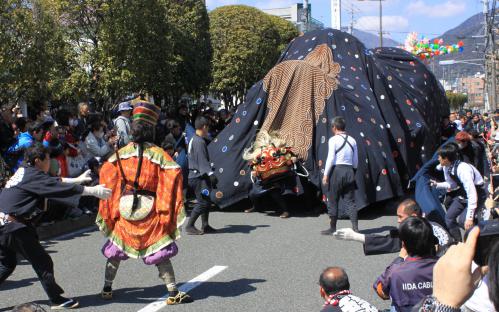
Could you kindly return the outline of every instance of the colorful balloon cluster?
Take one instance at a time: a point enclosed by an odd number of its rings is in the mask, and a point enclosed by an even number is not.
[[[457,52],[462,53],[464,50],[464,45],[463,41],[459,41],[457,44],[449,45],[444,45],[443,39],[434,39],[432,43],[429,38],[423,37],[422,39],[418,39],[418,34],[412,31],[407,37],[403,48],[407,51],[413,54],[418,56],[422,60],[430,59],[435,56],[444,55]]]

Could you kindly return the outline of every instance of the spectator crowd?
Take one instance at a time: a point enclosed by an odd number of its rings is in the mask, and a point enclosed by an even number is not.
[[[499,233],[485,245],[480,243],[481,231],[485,231],[483,224],[494,226],[499,232],[499,219],[497,206],[499,183],[499,110],[491,114],[474,114],[470,111],[450,114],[442,120],[442,147],[437,151],[439,175],[430,180],[430,187],[440,191],[446,214],[445,220],[440,223],[427,219],[416,201],[408,199],[400,203],[397,212],[398,227],[385,234],[363,234],[354,229],[339,229],[332,235],[337,239],[363,243],[365,255],[398,252],[397,256],[372,284],[373,291],[381,298],[391,302],[391,311],[401,312],[412,311],[499,311]],[[26,116],[21,115],[18,106],[5,108],[0,115],[0,182],[2,187],[23,161],[23,151],[38,142],[50,149],[50,175],[63,178],[77,177],[89,170],[92,178],[90,185],[99,184],[99,171],[103,162],[118,149],[131,141],[131,112],[133,108],[133,98],[119,103],[110,115],[93,112],[90,105],[84,102],[79,104],[76,113],[63,109],[52,111],[42,106]],[[193,126],[197,117],[203,116],[209,123],[208,137],[215,137],[231,121],[231,113],[225,110],[215,111],[204,103],[193,109],[181,104],[174,112],[162,112],[156,127],[154,143],[164,149],[183,169],[184,182],[188,182],[187,144],[196,131]],[[328,267],[319,277],[320,295],[325,301],[322,311],[378,311],[373,305],[355,295],[350,286],[346,270],[339,267]],[[98,199],[86,197],[81,199],[79,207],[71,209],[49,201],[42,222],[46,224],[66,218],[76,218],[84,214],[97,213]],[[40,307],[24,305],[14,311],[42,311]],[[476,256],[485,252],[484,261],[480,262]]]
[[[81,102],[74,111],[63,109],[49,109],[44,105],[29,109],[27,116],[21,114],[19,105],[3,107],[0,116],[0,187],[3,187],[10,177],[22,164],[25,150],[36,143],[40,143],[49,148],[51,160],[49,174],[56,177],[67,178],[77,177],[89,169],[92,180],[89,185],[98,185],[99,170],[103,162],[118,149],[128,144],[131,138],[131,115],[134,101],[139,100],[130,97],[117,105],[111,113],[94,112],[89,103]],[[186,188],[188,171],[187,156],[187,140],[194,135],[194,120],[199,116],[204,116],[210,124],[210,137],[214,137],[230,122],[231,113],[224,109],[216,111],[209,104],[201,103],[195,107],[190,108],[183,103],[174,111],[162,111],[156,129],[155,144],[163,148],[182,168]],[[40,222],[42,226],[67,218],[77,218],[85,214],[95,214],[98,209],[98,198],[83,197],[78,208],[68,208],[48,200],[45,214]]]
[[[399,254],[374,281],[373,290],[380,298],[391,302],[391,311],[401,312],[412,311],[457,311],[490,312],[499,311],[499,229],[498,206],[499,166],[497,162],[499,155],[499,112],[479,114],[468,110],[461,113],[454,112],[441,120],[441,146],[437,152],[438,160],[429,184],[439,193],[445,212],[445,220],[427,220],[422,209],[414,199],[402,200],[397,209],[398,227],[387,233],[363,234],[348,228],[338,230],[333,234],[336,239],[363,243],[365,255],[399,252]],[[320,294],[326,300],[322,311],[378,311],[371,304],[353,295],[345,269],[337,267],[331,267],[324,270],[320,277]],[[464,229],[465,235],[464,244],[462,234]]]

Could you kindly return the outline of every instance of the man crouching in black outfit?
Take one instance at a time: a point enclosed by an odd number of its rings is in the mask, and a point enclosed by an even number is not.
[[[90,181],[89,171],[77,178],[65,178],[61,179],[47,175],[50,165],[49,151],[39,143],[25,150],[25,164],[19,168],[7,183],[0,195],[0,284],[12,274],[17,264],[16,253],[20,253],[32,266],[49,298],[52,310],[72,309],[78,307],[79,303],[75,300],[66,298],[60,295],[65,291],[55,282],[53,263],[51,258],[41,245],[34,225],[42,214],[43,202],[47,199],[72,207],[77,207],[80,197],[85,195],[94,196],[106,200],[111,194],[111,190],[101,186],[85,187],[77,184]]]

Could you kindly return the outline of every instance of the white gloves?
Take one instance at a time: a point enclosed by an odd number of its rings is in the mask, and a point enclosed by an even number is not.
[[[82,196],[93,196],[98,198],[104,200],[108,199],[112,194],[112,190],[108,188],[105,188],[104,185],[98,185],[96,186],[88,187],[84,187],[84,192],[83,190]]]
[[[365,243],[365,236],[366,235],[355,232],[353,229],[349,228],[343,228],[345,229],[340,229],[333,233],[334,238],[339,240],[354,241],[358,242]]]
[[[62,178],[62,182],[72,184],[81,184],[92,181],[92,180],[91,176],[90,178],[91,170],[88,170],[86,171],[78,177],[76,178]]]

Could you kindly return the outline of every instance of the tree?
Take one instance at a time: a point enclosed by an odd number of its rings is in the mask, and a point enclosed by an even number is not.
[[[278,16],[273,15],[269,15],[269,17],[277,31],[279,35],[279,44],[277,47],[278,53],[282,53],[283,51],[292,40],[300,34],[296,26],[292,23]]]
[[[173,56],[173,88],[171,88],[171,97],[175,104],[183,93],[199,95],[201,91],[206,91],[211,81],[211,66],[212,50],[209,29],[209,18],[205,3],[201,0],[185,0],[180,2],[173,0],[164,0],[167,15],[166,19],[172,32]]]
[[[61,13],[67,27],[67,33],[75,52],[75,65],[67,84],[67,93],[95,99],[98,107],[114,103],[125,95],[139,90],[150,94],[159,102],[163,99],[174,101],[184,93],[198,93],[207,87],[210,81],[211,51],[208,14],[202,0],[187,0],[180,2],[173,0],[88,0],[83,2],[79,0],[59,0]]]
[[[449,102],[449,104],[452,110],[458,111],[462,109],[464,105],[464,104],[468,102],[468,96],[467,94],[459,93],[454,93],[450,91],[446,91],[446,96]]]
[[[113,0],[52,0],[57,10],[57,17],[64,26],[64,39],[70,47],[68,54],[68,58],[70,61],[71,70],[68,78],[64,83],[61,93],[61,98],[73,103],[84,100],[93,100],[100,106],[109,101],[110,96],[108,88],[109,81],[102,80],[102,72],[105,68],[106,58],[103,56],[101,46],[101,29]]]
[[[213,78],[211,89],[222,96],[227,103],[234,104],[232,99],[233,95],[241,102],[247,89],[253,84],[264,77],[267,72],[273,66],[279,55],[276,48],[280,43],[280,36],[268,15],[257,9],[241,5],[234,5],[221,7],[210,12],[210,31],[213,50],[212,70]]]
[[[54,93],[58,93],[64,81],[69,74],[68,62],[66,58],[67,46],[64,41],[61,26],[54,17],[55,11],[49,1],[2,0],[0,6],[0,99],[5,102],[12,100],[25,100],[28,104],[46,101],[53,97]]]
[[[131,92],[141,90],[154,96],[155,100],[160,100],[171,87],[173,66],[173,57],[172,53],[173,39],[169,26],[165,18],[166,14],[166,8],[162,2],[157,0],[151,0],[135,1],[131,0],[125,1],[115,0],[103,22],[101,31],[102,59],[104,63],[103,78],[107,81],[112,81],[113,77],[119,77],[115,84],[107,86],[115,94],[122,94],[127,90]]]

